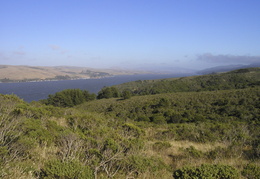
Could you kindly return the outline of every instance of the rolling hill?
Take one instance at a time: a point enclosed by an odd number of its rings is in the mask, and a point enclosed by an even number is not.
[[[260,82],[260,67],[256,68],[252,68],[240,69],[228,72],[222,73],[212,74],[206,75],[185,77],[177,78],[173,78],[153,80],[142,80],[131,82],[126,83],[115,86],[120,91],[127,90],[131,91],[135,95],[140,95],[155,94],[177,92],[203,91],[209,91],[231,89],[240,89],[252,86],[259,86]]]
[[[114,178],[122,179],[129,178],[169,179],[198,178],[228,178],[232,179],[260,178],[260,144],[259,133],[260,129],[259,76],[259,68],[257,69],[242,69],[221,74],[198,76],[183,78],[156,80],[128,83],[126,88],[153,88],[165,84],[167,91],[163,91],[159,94],[136,96],[126,99],[119,97],[86,100],[78,105],[62,107],[44,104],[43,101],[27,103],[13,95],[0,95],[0,178],[6,179],[15,178],[45,179],[52,178],[77,178],[81,179]],[[68,90],[55,95],[55,102],[61,102],[68,97],[72,101],[80,97],[80,90]],[[169,91],[173,86],[178,87],[178,91]],[[225,88],[220,89],[222,83]],[[183,86],[184,91],[179,87]],[[84,95],[89,97],[89,93]]]
[[[47,67],[39,66],[41,67],[33,66],[18,66],[4,65],[0,65],[0,82],[15,82],[20,81],[18,82],[27,81],[31,81],[54,80],[75,79],[94,78],[98,78],[107,77],[115,75],[122,75],[141,74],[146,72],[138,71],[134,71],[107,69],[96,69],[84,67],[59,66],[53,67]]]

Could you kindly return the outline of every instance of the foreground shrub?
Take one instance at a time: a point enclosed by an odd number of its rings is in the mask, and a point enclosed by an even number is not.
[[[139,155],[130,155],[126,160],[122,162],[123,166],[123,168],[127,169],[126,172],[129,173],[135,173],[137,176],[134,177],[136,177],[139,175],[143,173],[148,172],[153,173],[160,170],[167,169],[167,167],[165,163],[160,159],[162,158],[154,157],[146,157]]]
[[[254,164],[250,164],[246,165],[241,173],[242,173],[242,175],[249,179],[253,179],[260,178],[260,167]]]
[[[70,178],[85,179],[89,179],[94,178],[93,172],[89,167],[85,166],[84,166],[80,163],[76,161],[62,162],[59,160],[52,160],[45,163],[44,168],[43,168],[39,178],[63,178]]]
[[[180,149],[182,150],[186,153],[185,154],[194,158],[202,158],[203,156],[203,152],[202,152],[198,150],[193,146],[191,146],[185,149]]]
[[[184,167],[175,171],[174,170],[173,177],[176,179],[192,179],[197,178],[224,179],[235,179],[239,178],[239,174],[237,170],[234,168],[230,166],[226,165],[216,165],[204,164],[199,167]]]
[[[171,144],[168,142],[164,141],[162,142],[160,141],[153,144],[153,149],[156,151],[162,151],[167,149],[171,147]]]

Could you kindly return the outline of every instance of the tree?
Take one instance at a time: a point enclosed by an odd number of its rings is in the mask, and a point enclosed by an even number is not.
[[[45,101],[45,104],[50,105],[52,105],[60,107],[71,107],[80,104],[84,103],[84,102],[93,100],[97,97],[96,96],[95,94],[91,94],[87,91],[86,90],[74,89],[67,89],[56,93],[53,95],[49,95],[49,96],[46,103]]]
[[[110,98],[115,98],[119,97],[119,93],[117,88],[113,87],[104,87],[104,89],[103,87],[99,93],[98,91],[98,95],[97,97],[98,99],[107,98],[107,99]]]
[[[125,99],[130,99],[132,95],[130,91],[128,90],[124,90],[122,93],[122,98]]]

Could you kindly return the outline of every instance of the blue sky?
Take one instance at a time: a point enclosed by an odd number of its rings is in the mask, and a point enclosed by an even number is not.
[[[64,65],[105,68],[113,67],[132,68],[139,66],[172,66],[197,69],[221,65],[236,64],[246,64],[260,61],[260,0],[254,0],[1,0],[0,5],[0,64],[13,65],[55,66]]]

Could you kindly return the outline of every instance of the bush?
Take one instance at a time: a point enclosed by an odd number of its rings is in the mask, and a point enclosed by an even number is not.
[[[157,151],[161,151],[167,149],[171,147],[171,144],[168,142],[157,142],[153,144],[153,149]]]
[[[151,117],[151,121],[156,124],[166,124],[166,119],[164,118],[165,117],[159,114],[156,114]]]
[[[71,107],[84,103],[84,102],[93,100],[97,97],[96,96],[95,94],[91,94],[87,91],[86,90],[74,89],[67,89],[56,93],[53,95],[49,95],[47,100],[43,101],[45,104],[50,105],[61,107]]]
[[[101,89],[102,90],[98,92],[97,99],[101,99],[106,98],[106,99],[111,98],[115,98],[119,97],[119,92],[117,88],[113,87],[105,87]]]
[[[235,179],[239,178],[239,174],[237,170],[234,168],[230,166],[226,165],[216,165],[204,164],[199,167],[184,167],[178,170],[174,171],[173,176],[176,179],[188,179],[201,178],[222,179]]]
[[[58,160],[52,160],[45,163],[44,168],[43,168],[39,178],[66,178],[70,179],[74,178],[81,179],[89,179],[94,178],[94,176],[93,172],[89,167],[85,166],[84,166],[80,163],[76,161],[64,162],[62,162]]]
[[[185,149],[184,152],[188,154],[190,156],[194,158],[201,158],[203,155],[203,153],[195,148],[196,147],[191,146],[190,147]]]
[[[138,155],[131,155],[124,161],[123,162],[125,168],[128,168],[128,170],[127,172],[135,171],[140,174],[146,172],[146,171],[153,172],[164,169],[167,169],[167,167],[165,163],[159,158],[155,157],[149,157],[149,158],[144,156]]]
[[[124,125],[123,123],[123,127],[122,125],[124,132],[125,136],[129,137],[131,137],[129,136],[138,138],[141,137],[143,134],[144,136],[144,131],[139,127],[131,123],[125,123]]]
[[[126,90],[125,89],[122,93],[122,98],[125,99],[130,99],[132,95],[130,91]]]
[[[249,164],[245,166],[241,173],[242,173],[243,176],[249,179],[253,179],[260,178],[260,167],[254,164]]]
[[[144,115],[140,116],[137,118],[137,121],[141,122],[140,121],[150,122],[150,121],[149,117],[148,117]]]

